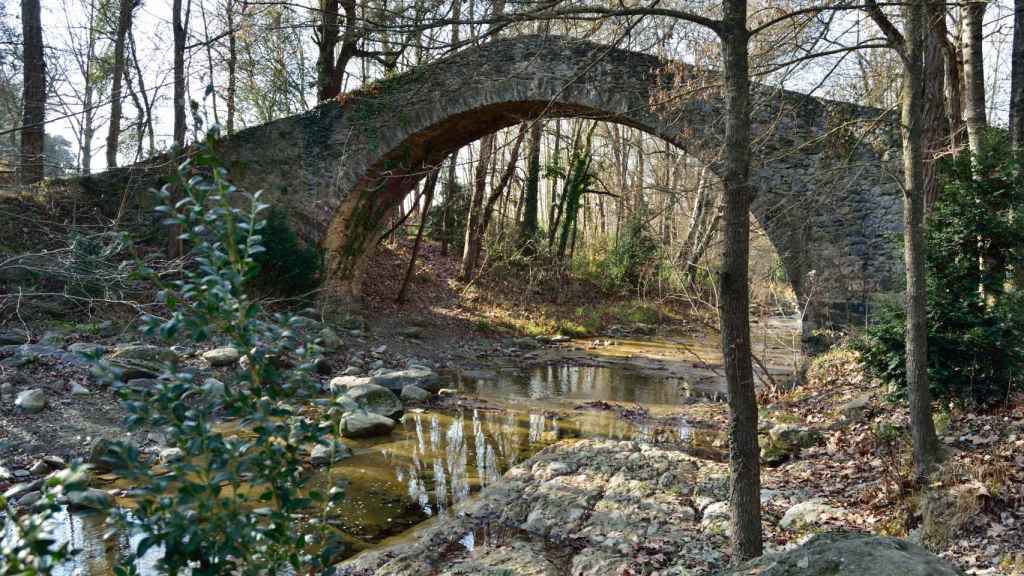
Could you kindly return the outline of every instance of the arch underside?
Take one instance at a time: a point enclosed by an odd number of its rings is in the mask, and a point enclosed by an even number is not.
[[[227,143],[227,155],[255,186],[276,191],[277,200],[287,205],[306,239],[324,247],[331,281],[341,297],[357,295],[361,271],[385,216],[397,206],[429,169],[460,148],[491,132],[535,118],[581,117],[627,125],[667,141],[717,171],[723,133],[724,106],[713,76],[648,56],[586,42],[552,37],[522,37],[488,43],[351,94],[341,103],[326,103],[312,112],[245,131]],[[836,302],[864,300],[867,294],[894,290],[898,257],[889,238],[901,228],[900,195],[880,156],[888,153],[896,139],[878,111],[757,87],[754,93],[752,186],[756,195],[752,211],[775,246],[798,296]],[[254,139],[275,144],[269,158],[254,159],[246,152]]]

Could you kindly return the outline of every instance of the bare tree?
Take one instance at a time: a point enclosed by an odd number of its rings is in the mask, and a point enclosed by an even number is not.
[[[907,281],[906,298],[907,321],[906,366],[915,474],[920,482],[926,479],[938,455],[939,444],[931,411],[931,396],[928,382],[927,361],[927,291],[925,281],[924,219],[925,189],[924,90],[924,47],[926,31],[926,3],[936,0],[913,0],[904,5],[904,29],[902,33],[872,0],[868,0],[868,13],[883,32],[903,62],[903,85],[901,99],[901,124],[904,182],[904,261]]]
[[[122,111],[122,86],[126,68],[125,62],[126,46],[126,39],[132,22],[134,9],[138,6],[138,0],[119,0],[117,24],[114,37],[113,65],[111,72],[112,77],[111,98],[111,109],[106,146],[106,157],[108,168],[117,167],[117,155],[120,139]]]
[[[23,108],[21,137],[20,182],[28,184],[39,182],[43,179],[44,167],[45,113],[47,86],[43,44],[40,0],[21,0],[23,47]]]

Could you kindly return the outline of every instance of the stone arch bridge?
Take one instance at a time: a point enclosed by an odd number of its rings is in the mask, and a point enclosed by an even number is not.
[[[584,41],[551,36],[525,36],[493,41],[368,86],[305,113],[241,131],[220,144],[219,152],[236,182],[245,189],[263,189],[274,204],[285,207],[300,237],[325,249],[329,279],[343,296],[358,296],[360,274],[386,218],[431,167],[462,146],[496,130],[538,117],[583,117],[624,124],[661,137],[717,171],[724,135],[724,99],[714,75],[683,64]],[[752,183],[757,195],[751,210],[770,238],[801,301],[814,301],[812,326],[824,321],[842,324],[863,314],[872,295],[898,290],[899,255],[892,238],[901,231],[901,194],[892,157],[898,157],[898,136],[893,121],[879,110],[823,100],[797,93],[754,86]]]

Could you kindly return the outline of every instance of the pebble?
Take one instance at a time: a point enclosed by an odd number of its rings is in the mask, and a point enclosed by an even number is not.
[[[30,467],[29,472],[34,475],[42,475],[48,473],[50,470],[49,466],[44,462],[40,460],[36,462]]]

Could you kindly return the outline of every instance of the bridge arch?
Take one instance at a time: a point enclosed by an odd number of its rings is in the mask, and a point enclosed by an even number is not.
[[[404,198],[431,165],[481,136],[525,120],[541,117],[583,117],[628,125],[668,141],[718,172],[723,138],[725,104],[715,76],[682,64],[585,41],[549,36],[524,36],[490,42],[371,85],[306,113],[242,131],[224,142],[222,153],[235,177],[244,187],[267,190],[276,203],[285,205],[304,239],[324,247],[329,281],[341,297],[358,296],[359,277],[386,214]],[[753,161],[751,177],[756,196],[751,210],[776,248],[799,299],[820,302],[814,312],[823,317],[831,310],[858,313],[873,294],[897,290],[899,255],[890,239],[901,231],[901,198],[890,160],[899,154],[896,129],[882,111],[814,98],[802,94],[756,86],[753,91]]]

